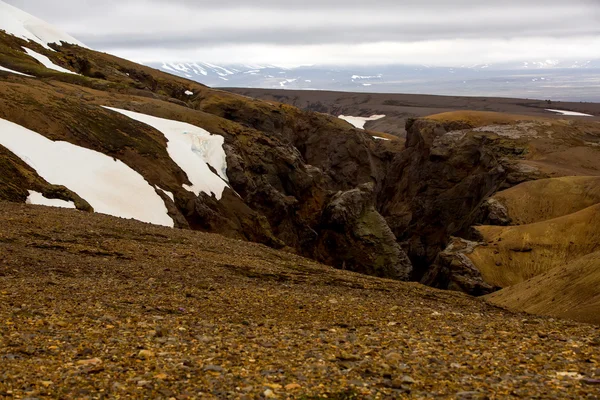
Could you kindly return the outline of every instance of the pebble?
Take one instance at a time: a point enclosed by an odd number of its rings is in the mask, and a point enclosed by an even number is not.
[[[600,379],[584,378],[580,380],[583,384],[592,385],[600,385]]]
[[[93,358],[91,359],[81,360],[77,361],[77,364],[82,366],[97,365],[102,364],[102,360],[99,358]]]
[[[302,388],[300,387],[302,386],[296,383],[292,383],[285,386],[285,389],[289,391],[298,389]]]
[[[268,389],[264,391],[263,394],[265,398],[272,399],[276,398],[276,396],[272,389]]]
[[[216,365],[208,365],[203,368],[203,370],[206,372],[222,372],[224,371],[223,367]]]
[[[138,354],[138,358],[143,360],[147,360],[155,357],[155,353],[149,350],[140,350]]]

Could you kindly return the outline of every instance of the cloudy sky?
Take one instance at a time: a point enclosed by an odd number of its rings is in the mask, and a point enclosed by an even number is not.
[[[600,58],[600,0],[332,0],[77,0],[4,0],[9,3],[35,15],[65,30],[92,48],[116,54],[140,62],[165,61],[207,61],[217,63],[268,63],[282,65],[320,64],[422,64],[455,66],[469,64],[510,61],[557,59],[586,59]]]

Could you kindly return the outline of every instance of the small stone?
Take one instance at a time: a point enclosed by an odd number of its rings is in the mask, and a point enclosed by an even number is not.
[[[52,381],[41,381],[41,383],[44,387],[48,387],[54,384]]]
[[[155,357],[155,353],[149,350],[140,350],[140,352],[138,354],[138,358],[143,360],[147,360]]]
[[[581,378],[581,383],[589,385],[600,385],[600,379],[584,378],[582,380]]]
[[[103,364],[102,363],[102,360],[99,358],[94,358],[90,359],[82,360],[77,361],[77,364],[80,365],[84,366],[88,366],[93,365],[91,366]]]
[[[218,372],[220,373],[224,371],[224,370],[221,366],[215,365],[208,365],[203,368],[203,370],[206,372]]]
[[[272,389],[268,389],[264,391],[263,394],[265,398],[272,399],[276,398],[276,396]]]
[[[137,386],[140,387],[148,386],[152,383],[150,381],[142,380],[141,380],[137,382]]]
[[[160,373],[156,375],[155,374],[155,378],[159,380],[164,380],[168,379],[168,375],[167,375],[164,373]]]
[[[296,383],[292,383],[285,386],[285,389],[289,391],[298,389],[302,388],[300,387],[302,386]]]
[[[347,353],[348,352],[341,352],[340,355],[337,356],[337,359],[344,361],[359,361],[363,358],[359,356],[359,355]]]
[[[392,352],[385,355],[385,359],[389,362],[396,363],[402,360],[403,358],[401,354],[393,352]]]
[[[469,400],[472,399],[477,399],[481,395],[479,392],[471,391],[464,391],[456,393],[456,398],[459,399]]]
[[[536,363],[540,363],[544,364],[546,361],[545,357],[541,355],[537,355],[533,356],[532,360],[536,362]]]
[[[412,378],[409,376],[403,376],[401,380],[403,384],[413,384],[417,382]]]
[[[278,384],[264,384],[264,386],[274,390],[277,390],[282,388],[282,385]]]

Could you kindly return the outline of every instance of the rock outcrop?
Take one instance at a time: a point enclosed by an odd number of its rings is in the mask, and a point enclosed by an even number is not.
[[[406,142],[375,140],[371,135],[327,114],[303,111],[286,104],[261,101],[217,90],[102,53],[72,45],[55,46],[56,52],[0,32],[0,63],[32,77],[0,72],[0,117],[55,141],[65,141],[122,161],[156,189],[176,227],[218,233],[231,238],[257,242],[309,257],[336,267],[389,278],[423,280],[430,284],[480,294],[490,290],[461,255],[457,259],[447,247],[452,236],[477,240],[473,225],[480,223],[511,224],[510,207],[505,210],[502,201],[489,198],[498,191],[565,171],[590,171],[597,167],[593,160],[600,138],[598,126],[582,123],[537,121],[491,113],[459,113],[406,121]],[[193,125],[223,138],[228,184],[221,197],[185,190],[190,183],[185,171],[169,156],[166,137],[150,126],[102,107],[113,107]],[[75,203],[79,209],[91,211],[91,206],[73,192],[45,181],[16,155],[0,147],[0,199],[24,202],[29,189]],[[81,75],[63,74],[48,70],[21,50],[24,45]],[[576,148],[581,163],[557,167],[555,160],[563,160]]]
[[[492,293],[500,289],[486,282],[478,268],[467,255],[471,253],[480,243],[472,242],[459,238],[453,238],[444,251],[440,252],[435,261],[422,278],[421,283],[430,286],[438,288],[464,292],[474,296],[480,296]]]
[[[374,207],[374,201],[373,184],[364,184],[355,189],[343,192],[338,192],[326,206],[321,222],[317,258],[342,269],[347,269],[371,275],[404,280],[409,280],[412,270],[412,265],[385,220]]]

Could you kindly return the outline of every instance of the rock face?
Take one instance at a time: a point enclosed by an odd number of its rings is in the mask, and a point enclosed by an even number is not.
[[[309,257],[336,267],[389,278],[422,280],[438,287],[451,288],[477,294],[491,290],[478,280],[477,272],[463,258],[446,249],[452,236],[473,238],[472,226],[477,223],[510,224],[502,204],[487,199],[499,190],[545,176],[548,162],[540,158],[548,149],[564,151],[554,158],[562,160],[573,145],[581,151],[584,141],[598,144],[589,126],[527,122],[505,127],[503,117],[494,117],[493,124],[479,125],[488,115],[472,120],[419,119],[406,121],[406,142],[374,140],[366,131],[355,129],[337,118],[316,112],[306,112],[285,104],[261,101],[210,88],[105,54],[64,43],[53,52],[31,42],[27,46],[82,75],[64,74],[48,71],[21,50],[25,41],[0,32],[0,60],[3,65],[42,79],[0,73],[0,117],[34,131],[54,141],[64,141],[102,153],[126,164],[156,189],[176,227],[216,233],[232,238],[256,242]],[[198,195],[185,189],[190,183],[185,172],[169,155],[165,136],[150,126],[108,110],[103,105],[191,124],[224,138],[228,184],[221,198],[202,193]],[[24,203],[29,189],[75,203],[79,209],[91,211],[91,206],[73,192],[45,181],[16,155],[0,146],[0,199]],[[587,147],[582,154],[591,159],[595,154]],[[596,165],[585,158],[586,171]]]
[[[433,264],[422,278],[421,283],[430,286],[438,288],[465,292],[474,296],[480,296],[489,294],[500,289],[489,284],[485,281],[479,270],[474,264],[466,255],[470,253],[480,244],[459,238],[453,238],[451,242],[444,251],[440,252]]]
[[[385,175],[384,158],[389,156],[382,145],[363,132],[332,116],[300,110],[290,106],[259,101],[219,91],[105,54],[65,44],[52,52],[34,44],[29,44],[34,50],[46,55],[59,65],[66,65],[83,76],[69,76],[48,72],[22,51],[23,40],[0,33],[0,48],[11,54],[1,61],[10,67],[16,64],[31,75],[48,79],[30,79],[9,75],[0,77],[0,117],[30,129],[52,140],[62,140],[108,155],[132,168],[156,189],[176,227],[217,233],[233,238],[263,243],[323,261],[338,267],[398,279],[407,279],[412,268],[408,259],[376,207],[377,194]],[[224,138],[229,186],[219,199],[202,192],[198,196],[184,188],[190,183],[184,171],[169,156],[164,135],[149,126],[102,108],[108,106],[195,125]],[[55,187],[42,179],[17,156],[0,147],[0,199],[24,202],[30,190],[35,190],[51,197],[74,201],[80,209],[92,211],[88,204],[68,189]],[[365,193],[357,199],[350,193]],[[349,213],[340,212],[340,208],[352,209]],[[60,85],[60,91],[49,81]],[[353,249],[349,254],[341,249]]]
[[[323,214],[321,226],[321,233],[317,252],[318,258],[339,268],[352,270],[372,275],[404,280],[408,280],[413,269],[410,261],[398,243],[394,235],[384,219],[374,207],[374,201],[373,184],[364,184],[358,188],[343,192],[338,192],[327,205]]]
[[[483,221],[485,224],[492,225],[502,225],[500,226],[510,225],[512,220],[509,215],[507,208],[498,200],[494,198],[488,198],[482,205],[482,211],[484,216]]]
[[[427,269],[435,260],[439,252],[445,248],[451,235],[464,234],[477,218],[477,212],[483,201],[500,188],[505,181],[507,174],[506,168],[494,154],[494,148],[498,143],[487,136],[475,134],[467,131],[447,131],[443,124],[425,120],[410,120],[407,125],[407,135],[406,150],[396,155],[392,161],[386,177],[381,197],[382,214],[387,220],[392,231],[400,241],[406,241],[409,255],[415,267],[415,278],[420,279]]]

